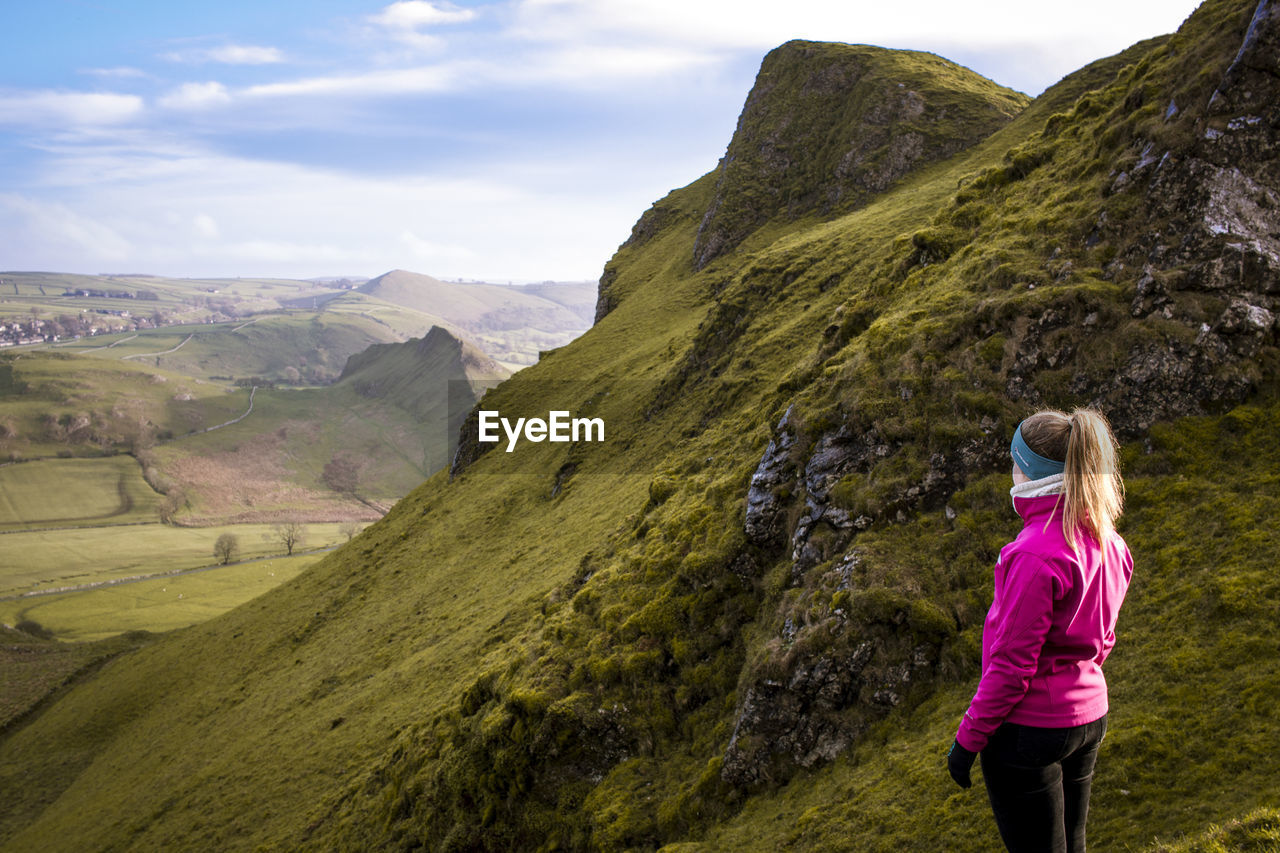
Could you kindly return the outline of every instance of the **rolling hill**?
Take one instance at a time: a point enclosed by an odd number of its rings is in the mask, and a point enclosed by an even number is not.
[[[205,524],[275,520],[280,517],[306,517],[312,520],[343,520],[355,510],[368,516],[360,501],[384,509],[452,460],[458,426],[483,393],[510,375],[504,367],[444,329],[434,327],[423,338],[373,346],[349,358],[337,383],[323,388],[257,390],[252,416],[226,427],[162,445],[155,452],[161,469],[188,497],[188,512],[182,519]]]
[[[548,283],[534,285],[506,286],[482,283],[453,283],[402,270],[394,270],[360,285],[361,292],[384,302],[413,310],[430,318],[433,323],[457,330],[471,338],[493,357],[517,368],[535,362],[538,352],[564,345],[590,326],[594,293],[584,285]]]
[[[471,282],[445,282],[425,275],[396,270],[372,280],[178,279],[139,275],[87,275],[35,272],[0,272],[0,347],[41,341],[63,349],[107,357],[140,358],[149,353],[164,353],[194,334],[194,339],[165,363],[198,376],[259,376],[309,384],[333,382],[347,357],[370,344],[419,338],[437,324],[471,337],[490,354],[514,370],[537,361],[539,353],[565,344],[590,327],[596,295],[594,282],[548,282],[510,286]],[[229,328],[244,339],[236,346],[224,346]]]
[[[1031,409],[1091,403],[1108,411],[1122,439],[1130,505],[1122,528],[1138,564],[1108,672],[1113,706],[1090,815],[1095,848],[1109,850],[1262,849],[1274,842],[1280,678],[1280,546],[1270,524],[1280,502],[1278,359],[1280,13],[1273,1],[1209,0],[1178,31],[1082,68],[1018,111],[1019,97],[935,56],[791,41],[768,55],[727,150],[745,153],[654,204],[604,270],[594,328],[485,394],[486,409],[591,411],[609,425],[604,443],[525,443],[508,454],[478,447],[465,426],[456,462],[401,500],[385,518],[288,584],[216,619],[121,654],[0,735],[0,787],[12,793],[0,821],[1,849],[725,850],[988,851],[999,845],[982,793],[954,788],[941,758],[975,684],[993,560],[1016,526],[1008,504],[1007,436]],[[766,148],[787,128],[822,157],[790,159]]]

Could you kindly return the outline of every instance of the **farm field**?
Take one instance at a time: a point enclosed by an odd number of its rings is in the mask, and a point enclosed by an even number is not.
[[[0,466],[0,531],[28,528],[136,524],[156,521],[160,497],[143,479],[140,467],[134,458],[125,454],[109,457],[41,460]]]
[[[236,378],[260,377],[290,384],[324,384],[337,378],[348,357],[374,344],[399,340],[404,337],[399,328],[350,311],[293,311],[257,315],[251,318],[221,323],[198,323],[98,336],[51,345],[52,349],[169,370],[195,378],[229,383]]]
[[[290,557],[279,557],[215,567],[176,576],[155,578],[83,590],[0,601],[0,621],[14,625],[25,620],[33,620],[60,640],[77,642],[97,640],[136,630],[159,632],[185,627],[216,616],[255,597],[296,576],[321,558],[324,554],[306,554]]]
[[[177,320],[200,320],[229,307],[242,314],[279,308],[282,302],[331,291],[331,287],[313,282],[263,278],[233,279],[175,279],[137,275],[99,276],[44,272],[0,272],[0,318],[27,320],[32,316],[50,320],[61,315],[96,314],[106,324],[126,320],[118,312],[127,312],[132,317],[150,316],[156,312]],[[132,294],[123,298],[106,295],[65,295],[68,291],[82,291],[106,294]]]
[[[0,535],[0,596],[10,596],[40,590],[104,582],[204,567],[214,563],[214,544],[220,534],[233,533],[239,541],[241,559],[277,555],[286,550],[273,534],[271,524],[248,524],[195,528],[172,527],[157,523],[123,526],[11,532]],[[306,538],[301,548],[312,549],[335,545],[347,539],[337,523],[305,524]]]

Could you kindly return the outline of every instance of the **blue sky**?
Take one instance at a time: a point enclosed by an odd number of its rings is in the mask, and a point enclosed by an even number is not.
[[[6,49],[0,56],[0,270],[150,273],[175,276],[274,276],[375,275],[399,267],[440,276],[495,280],[594,279],[640,214],[655,200],[716,166],[765,51],[793,37],[931,50],[1023,92],[1036,94],[1071,70],[1144,38],[1174,30],[1197,4],[1180,0],[1094,0],[1065,4],[786,0],[532,0],[365,2],[354,0],[222,0],[216,3],[92,0],[43,0],[39,3],[5,2]]]

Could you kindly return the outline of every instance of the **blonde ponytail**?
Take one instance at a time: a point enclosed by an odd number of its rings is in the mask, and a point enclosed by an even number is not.
[[[1098,410],[1079,407],[1070,414],[1051,410],[1037,412],[1022,423],[1021,432],[1029,448],[1049,459],[1064,461],[1063,528],[1067,542],[1075,549],[1078,530],[1084,527],[1099,543],[1105,543],[1115,531],[1115,523],[1123,510],[1124,486],[1119,469],[1118,446],[1105,416]]]
[[[1098,411],[1085,408],[1072,411],[1064,474],[1064,531],[1074,548],[1073,532],[1079,527],[1087,528],[1097,541],[1105,543],[1115,531],[1115,523],[1123,511],[1124,485],[1120,474],[1117,443],[1105,417]]]

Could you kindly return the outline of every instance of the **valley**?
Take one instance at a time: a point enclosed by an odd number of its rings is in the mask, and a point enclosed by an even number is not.
[[[526,344],[559,345],[581,330],[578,318],[590,307],[580,287],[548,284],[539,287],[563,302],[496,285],[452,284],[399,272],[393,302],[343,286],[269,280],[179,280],[0,273],[0,314],[21,308],[30,324],[43,315],[48,341],[0,350],[0,516],[0,619],[9,625],[32,624],[62,640],[98,639],[133,630],[161,631],[196,623],[283,582],[389,510],[398,499],[449,462],[458,427],[480,393],[511,375],[509,368],[435,323],[484,330],[486,311],[506,317],[488,336],[516,366],[537,356]],[[214,543],[225,534],[238,542],[232,567],[214,566]],[[276,528],[300,524],[302,556],[288,556]],[[79,305],[95,326],[67,321],[66,304]],[[132,320],[143,303],[156,309],[145,324]],[[85,334],[62,341],[64,331],[82,328]]]

